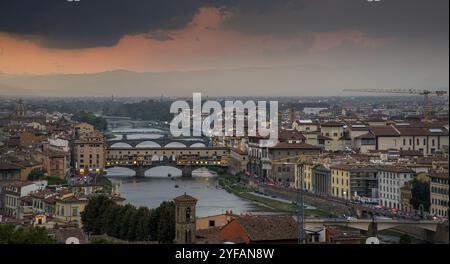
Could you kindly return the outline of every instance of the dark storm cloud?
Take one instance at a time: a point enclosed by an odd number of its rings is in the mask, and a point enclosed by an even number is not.
[[[448,42],[448,0],[381,0],[377,2],[370,2],[366,0],[81,0],[77,2],[69,2],[65,0],[0,0],[0,31],[11,33],[19,37],[30,39],[44,47],[72,49],[115,45],[122,36],[186,27],[201,6],[215,6],[231,12],[231,16],[223,22],[222,28],[236,30],[246,34],[271,35],[278,37],[289,37],[304,33],[346,30],[357,30],[374,37],[396,37],[414,41],[436,39]],[[161,40],[169,40],[170,36],[157,35],[152,39]]]
[[[81,0],[77,2],[69,2],[65,0],[0,0],[0,31],[14,34],[20,37],[28,38],[47,48],[60,48],[71,49],[101,46],[111,46],[117,43],[119,39],[125,35],[139,34],[155,30],[174,29],[183,27],[192,20],[193,16],[201,6],[205,5],[207,1],[199,0],[185,0],[181,1],[173,0],[156,1],[148,0]]]
[[[326,32],[344,30],[357,30],[374,37],[396,37],[414,39],[433,36],[448,39],[449,9],[449,0],[381,0],[377,2],[370,2],[366,0],[298,0],[255,1],[244,1],[229,9],[235,12],[222,26],[226,29],[235,29],[248,34],[268,34],[288,37],[298,33],[321,32]]]

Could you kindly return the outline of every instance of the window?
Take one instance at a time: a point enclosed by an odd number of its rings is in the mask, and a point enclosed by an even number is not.
[[[72,216],[77,217],[78,215],[78,209],[79,208],[75,207],[73,208],[72,209]]]
[[[186,207],[185,214],[186,222],[190,222],[191,212],[191,210],[189,206],[187,209]]]

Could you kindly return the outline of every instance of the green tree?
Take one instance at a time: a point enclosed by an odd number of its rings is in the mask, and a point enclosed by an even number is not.
[[[11,225],[0,225],[0,243],[3,244],[53,244],[57,242],[48,235],[47,231],[43,228],[37,227],[20,227],[16,228],[15,226]]]
[[[172,243],[175,237],[175,204],[172,202],[163,202],[157,209],[157,216],[158,220],[157,229],[157,238],[158,242],[163,243]]]
[[[429,182],[423,181],[417,180],[419,179],[414,179],[412,183],[412,190],[411,188],[412,197],[410,201],[411,204],[415,210],[419,210],[421,205],[423,206],[423,210],[425,211],[429,211],[430,203],[430,187]]]
[[[29,173],[28,178],[29,181],[36,181],[41,179],[45,177],[46,171],[44,169],[40,168],[35,168]]]
[[[103,234],[107,234],[112,235],[113,233],[114,228],[114,224],[116,217],[119,213],[120,209],[120,206],[119,206],[115,204],[115,205],[108,207],[104,212],[103,222],[101,232]]]
[[[119,236],[119,238],[124,240],[128,240],[128,236],[127,238],[130,229],[132,229],[131,225],[132,219],[137,210],[136,209],[135,207],[129,204],[125,205],[125,212],[123,218],[121,222],[121,226]]]
[[[101,131],[105,131],[107,128],[107,123],[105,119],[90,112],[81,111],[76,113],[75,113],[73,117],[74,120],[80,122],[85,122],[90,124],[94,126],[97,130]]]
[[[91,199],[81,214],[81,219],[83,223],[83,229],[87,232],[91,232],[94,234],[100,234],[102,231],[102,227],[104,222],[105,212],[109,207],[114,206],[114,202],[106,196],[101,195]]]
[[[134,229],[135,234],[135,238],[138,242],[139,241],[151,240],[150,231],[150,224],[149,224],[151,216],[151,211],[146,207],[139,207],[136,218],[137,220],[135,230]]]

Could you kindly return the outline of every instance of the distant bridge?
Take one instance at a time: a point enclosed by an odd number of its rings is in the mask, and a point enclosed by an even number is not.
[[[107,149],[124,148],[150,148],[148,147],[157,148],[169,148],[178,147],[176,148],[185,147],[196,147],[194,148],[203,147],[207,147],[209,144],[208,140],[201,138],[194,138],[170,137],[162,135],[158,138],[132,138],[131,135],[124,134],[122,139],[113,140],[113,139],[107,141]]]
[[[102,116],[106,121],[109,128],[115,128],[125,126],[130,126],[134,128],[139,127],[148,127],[149,125],[149,121],[133,120],[129,117],[117,116]]]
[[[426,230],[436,232],[437,228],[440,223],[435,221],[427,220],[407,220],[381,219],[377,219],[373,220],[369,219],[357,219],[351,220],[343,219],[337,218],[339,219],[330,218],[332,219],[318,219],[307,218],[305,221],[305,228],[317,227],[327,225],[339,226],[343,226],[364,231],[368,231],[372,228],[375,223],[377,231],[395,228],[401,226],[412,226],[419,227]]]
[[[417,220],[391,219],[356,219],[352,220],[342,219],[314,219],[310,218],[305,220],[304,224],[306,230],[325,226],[341,226],[360,230],[364,234],[368,236],[377,236],[378,231],[386,230],[390,229],[394,231],[405,232],[415,237],[428,241],[436,243],[449,243],[449,227],[448,223],[444,223],[428,220]]]

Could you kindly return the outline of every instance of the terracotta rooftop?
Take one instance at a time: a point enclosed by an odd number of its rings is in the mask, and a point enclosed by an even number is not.
[[[176,202],[196,202],[199,201],[195,198],[189,195],[187,195],[186,193],[173,199]]]
[[[269,148],[272,149],[295,149],[312,150],[320,150],[320,147],[305,143],[293,143],[281,142],[272,147]]]
[[[262,241],[285,240],[289,240],[298,239],[298,226],[296,220],[291,216],[238,216],[234,221],[238,221],[239,224],[249,237],[251,241]]]
[[[322,127],[342,127],[344,124],[342,122],[338,121],[328,121],[326,122],[321,124]]]
[[[369,129],[371,133],[375,135],[376,136],[400,136],[400,133],[392,126],[371,126]]]
[[[197,230],[195,235],[196,239],[195,243],[198,244],[222,244],[223,240],[220,235],[220,228],[218,227],[209,227],[211,228]]]
[[[431,172],[430,175],[430,177],[434,178],[449,179],[449,174],[446,172]]]
[[[355,137],[358,139],[373,139],[376,137],[372,134],[370,133],[366,133],[364,134],[363,134],[359,136]]]
[[[278,138],[281,140],[287,140],[285,141],[292,140],[302,140],[306,139],[304,135],[300,132],[295,130],[290,131],[286,130],[280,130],[279,133]]]
[[[353,168],[355,166],[351,164],[347,164],[341,163],[342,164],[337,164],[329,167],[332,169],[343,170],[349,170]]]
[[[380,169],[379,167],[380,171],[390,172],[401,173],[414,173],[414,171],[409,168],[402,166],[398,166],[389,165],[385,166],[381,166]]]

